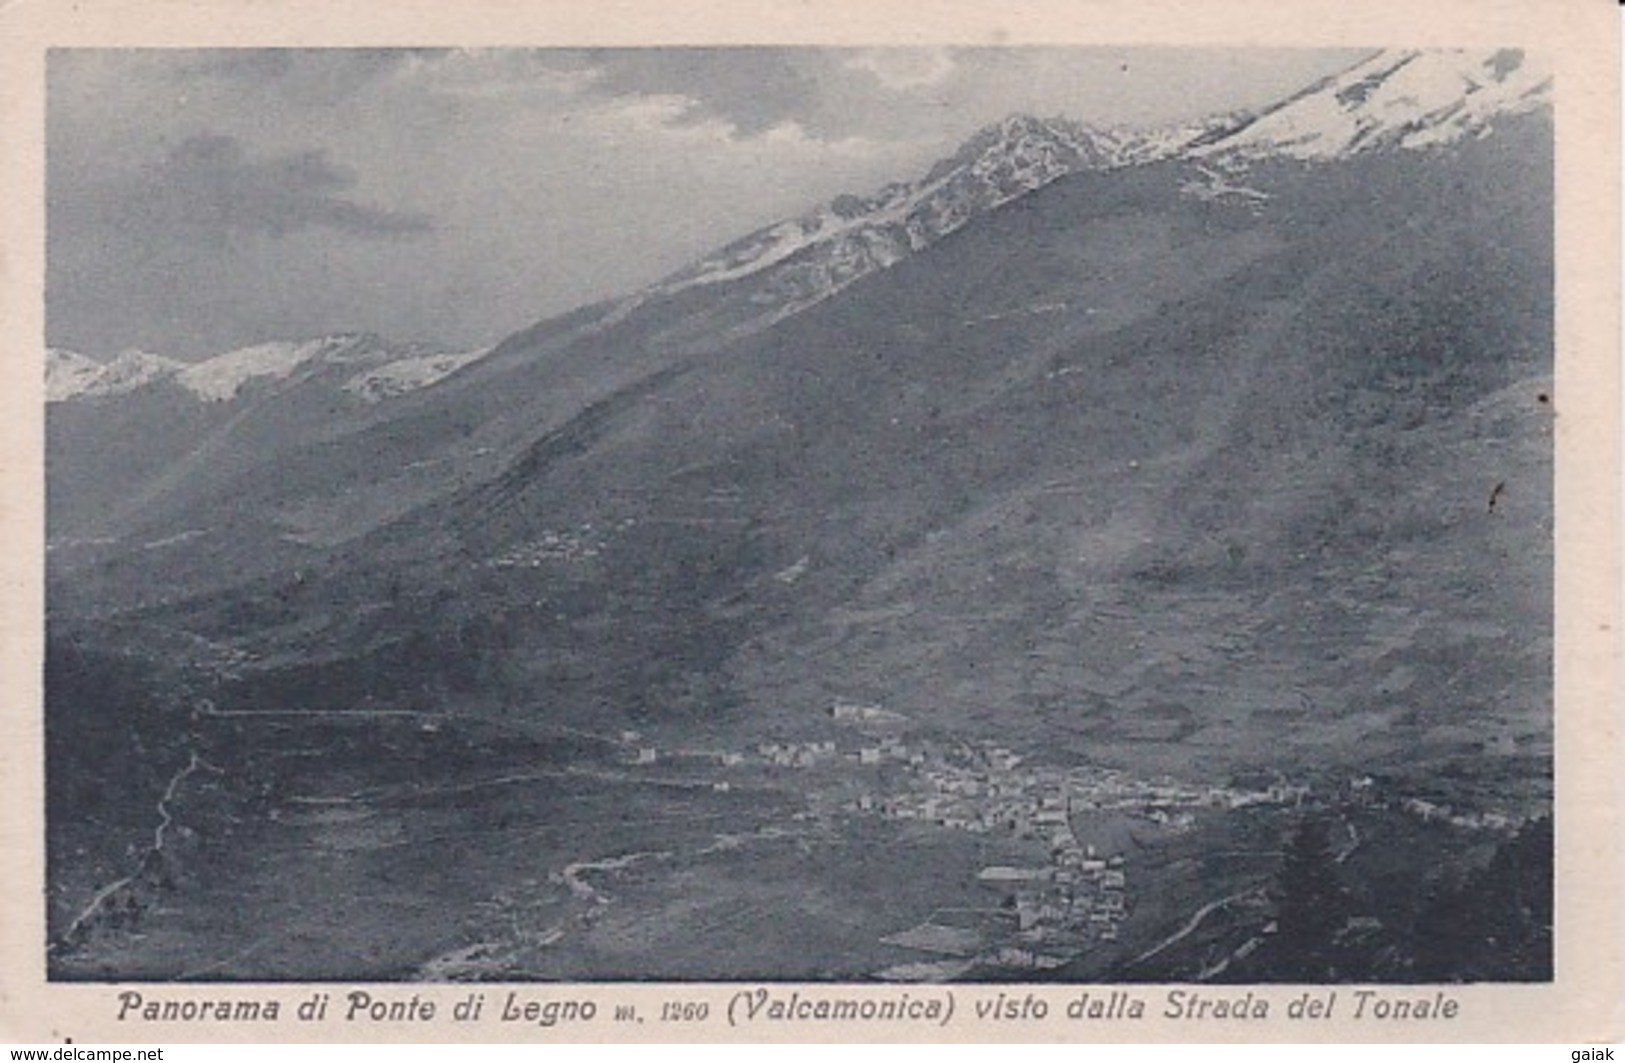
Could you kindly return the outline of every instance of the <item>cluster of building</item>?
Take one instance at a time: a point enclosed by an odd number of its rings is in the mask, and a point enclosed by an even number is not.
[[[837,701],[829,713],[838,722],[882,725],[862,728],[856,742],[821,738],[759,742],[748,752],[705,750],[660,750],[633,731],[621,735],[631,763],[650,766],[667,757],[704,758],[724,767],[807,769],[836,766],[901,769],[880,779],[889,783],[864,790],[844,802],[844,810],[980,833],[1006,831],[1033,841],[1070,831],[1070,811],[1120,811],[1175,830],[1193,828],[1197,810],[1301,804],[1310,795],[1310,788],[1275,776],[1246,785],[1194,785],[1166,779],[1143,779],[1107,769],[1026,764],[1022,756],[999,744],[907,738],[889,726],[904,718],[877,706]]]
[[[978,881],[1004,894],[1004,904],[1014,913],[1016,937],[1024,946],[1039,947],[1058,944],[1077,945],[1090,941],[1112,941],[1118,937],[1118,926],[1128,915],[1128,872],[1123,854],[1099,855],[1093,846],[1080,845],[1069,828],[1055,832],[1049,865],[1037,867],[988,866],[979,873]]]
[[[1471,812],[1460,811],[1447,804],[1413,796],[1390,796],[1379,782],[1370,775],[1351,777],[1346,784],[1347,800],[1358,807],[1396,810],[1427,823],[1438,823],[1465,830],[1510,833],[1517,831],[1526,821],[1525,817],[1494,810]]]
[[[1067,826],[1069,795],[1064,785],[1013,769],[1002,770],[989,766],[967,766],[930,756],[924,750],[911,750],[900,744],[859,751],[861,763],[901,762],[914,769],[920,785],[885,794],[862,794],[852,803],[855,810],[876,813],[889,818],[932,822],[942,826],[976,832],[1006,830],[1031,839],[1041,832]]]
[[[1426,822],[1438,822],[1466,830],[1486,830],[1510,834],[1522,825],[1522,819],[1508,814],[1492,811],[1472,813],[1457,812],[1449,806],[1414,797],[1400,799],[1399,806],[1400,810]]]
[[[1032,970],[1057,965],[1094,943],[1115,941],[1131,907],[1130,870],[1122,852],[1104,852],[1078,838],[1073,824],[1095,813],[1117,813],[1173,830],[1193,829],[1202,810],[1228,811],[1253,807],[1300,807],[1317,799],[1310,787],[1269,771],[1236,777],[1221,785],[1136,777],[1110,769],[1031,764],[1004,745],[909,735],[905,717],[877,706],[839,700],[828,711],[833,722],[852,726],[846,737],[761,741],[747,751],[658,749],[634,731],[620,735],[631,764],[650,765],[666,759],[700,758],[724,768],[781,769],[843,768],[840,785],[818,791],[828,802],[823,810],[918,822],[975,833],[1006,832],[1048,853],[1036,866],[988,866],[976,877],[999,898],[990,908],[945,910],[971,914],[973,927],[943,913],[888,942],[945,957],[958,968],[989,963]],[[1349,779],[1341,799],[1357,806],[1390,808],[1421,819],[1467,829],[1510,831],[1520,826],[1519,818],[1492,812],[1466,814],[1421,798],[1394,796],[1369,775]],[[904,964],[897,976],[908,976],[918,964]],[[726,790],[730,783],[718,779],[712,786]],[[1370,931],[1352,923],[1349,933]]]
[[[840,754],[834,741],[821,740],[800,742],[762,742],[755,749],[761,762],[771,766],[805,768],[834,762],[839,759]]]
[[[1096,775],[1040,766],[1024,768],[1020,756],[1001,746],[960,746],[951,754],[908,746],[892,738],[875,747],[881,759],[900,762],[910,767],[921,784],[889,794],[859,794],[847,808],[901,820],[921,820],[949,828],[977,832],[1008,831],[1022,838],[1048,843],[1049,863],[1034,867],[985,867],[977,879],[1002,894],[1001,907],[1014,915],[1014,942],[1000,950],[1000,964],[1044,967],[1046,946],[1078,947],[1092,940],[1113,941],[1128,912],[1128,878],[1123,855],[1097,853],[1094,846],[1080,842],[1071,823],[1076,802],[1097,808],[1103,798],[1115,805],[1119,792]]]
[[[1277,779],[1255,789],[1220,786],[1195,786],[1168,780],[1146,780],[1103,769],[1024,766],[1022,757],[1002,747],[960,745],[949,755],[929,746],[911,747],[894,737],[858,749],[855,759],[864,764],[901,764],[910,769],[922,784],[891,794],[860,796],[853,804],[856,809],[899,819],[919,819],[970,831],[1010,830],[1024,837],[1036,837],[1070,822],[1069,810],[1123,811],[1175,830],[1194,826],[1196,810],[1206,808],[1233,809],[1256,805],[1290,805],[1302,803],[1310,794],[1309,787]]]

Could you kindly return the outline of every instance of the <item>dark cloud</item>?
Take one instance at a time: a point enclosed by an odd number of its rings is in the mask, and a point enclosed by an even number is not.
[[[309,151],[251,159],[235,137],[211,134],[191,136],[172,149],[147,184],[145,213],[160,220],[218,232],[259,232],[279,236],[315,227],[366,238],[398,238],[424,233],[433,227],[425,215],[373,208],[342,195],[356,183],[353,173],[332,163],[325,151]]]

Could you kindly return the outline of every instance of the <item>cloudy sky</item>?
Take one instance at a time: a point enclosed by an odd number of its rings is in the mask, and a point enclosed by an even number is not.
[[[837,195],[918,176],[978,127],[1018,110],[1103,124],[1151,125],[1270,102],[1358,59],[1362,52],[1024,48],[865,50],[730,48],[692,49],[408,51],[403,50],[55,51],[48,65],[48,341],[100,357],[133,347],[190,358],[264,340],[357,330],[457,346],[478,347],[561,310],[651,282],[725,241]]]

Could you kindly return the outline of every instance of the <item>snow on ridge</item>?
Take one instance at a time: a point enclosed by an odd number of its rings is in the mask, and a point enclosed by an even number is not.
[[[917,181],[890,184],[871,196],[843,195],[806,214],[759,229],[614,304],[585,330],[591,333],[615,325],[649,302],[694,288],[765,275],[768,283],[748,296],[763,312],[733,329],[751,331],[784,319],[950,234],[972,218],[1072,174],[1183,160],[1197,165],[1197,176],[1182,183],[1184,193],[1195,198],[1235,202],[1257,211],[1269,196],[1236,180],[1252,160],[1270,157],[1315,161],[1339,158],[1375,148],[1417,149],[1489,133],[1498,117],[1545,105],[1550,76],[1520,51],[1381,51],[1262,110],[1218,113],[1160,127],[1096,127],[1068,119],[1016,114],[980,129]]]
[[[313,339],[259,343],[227,352],[193,363],[131,350],[106,363],[72,351],[48,348],[46,362],[47,402],[64,402],[83,397],[123,395],[164,379],[172,379],[186,393],[205,403],[231,402],[249,383],[260,380],[287,380],[306,368],[352,366],[360,368],[341,387],[371,403],[426,386],[486,352],[438,352],[421,345],[392,346],[369,334],[340,334]]]
[[[403,358],[369,368],[351,377],[342,385],[343,390],[372,404],[429,386],[489,353],[489,347],[471,351],[443,353]]]
[[[48,348],[46,354],[46,399],[48,403],[66,401],[83,393],[103,370],[103,364],[82,354],[64,349]]]
[[[1548,73],[1524,54],[1513,51],[1388,51],[1380,52],[1292,98],[1231,135],[1191,152],[1195,156],[1240,159],[1280,156],[1306,161],[1340,158],[1381,146],[1416,149],[1483,135],[1497,117],[1541,107],[1551,80]]]
[[[181,361],[138,350],[126,350],[107,363],[102,363],[78,353],[56,349],[47,349],[47,402],[61,402],[83,397],[92,398],[125,394],[172,375],[185,365]]]
[[[232,400],[249,381],[262,378],[285,379],[301,366],[323,352],[330,344],[328,339],[300,342],[278,341],[260,344],[224,353],[187,367],[177,373],[178,382],[202,400],[215,402]]]
[[[743,278],[775,266],[811,247],[826,248],[831,261],[825,272],[841,280],[817,296],[801,292],[793,303],[799,310],[877,268],[884,268],[962,225],[976,213],[999,206],[1077,170],[1115,167],[1128,162],[1127,141],[1120,132],[1092,127],[1063,118],[1043,119],[1016,113],[978,131],[916,182],[893,182],[871,196],[843,195],[807,214],[770,225],[704,257],[618,307],[602,324],[612,324],[648,298]]]
[[[177,360],[139,350],[130,350],[121,353],[105,366],[85,392],[90,395],[110,395],[131,391],[175,373],[183,364]]]
[[[833,272],[847,274],[860,257],[881,268],[902,255],[878,251],[870,237],[898,229],[898,248],[905,255],[956,229],[977,212],[994,208],[1074,172],[1142,165],[1172,158],[1230,163],[1268,156],[1313,160],[1339,157],[1383,145],[1414,149],[1485,133],[1496,117],[1541,106],[1550,83],[1546,70],[1519,51],[1385,50],[1259,113],[1231,112],[1153,128],[1098,128],[1068,119],[1012,115],[978,131],[916,183],[893,183],[870,197],[844,195],[805,215],[770,225],[707,256],[619,305],[602,324],[612,324],[650,298],[743,278],[782,263],[812,247],[827,249]],[[1248,195],[1251,190],[1223,185],[1223,191]]]

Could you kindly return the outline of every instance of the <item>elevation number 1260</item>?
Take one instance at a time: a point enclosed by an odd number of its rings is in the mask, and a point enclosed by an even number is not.
[[[705,1020],[708,1016],[709,1006],[707,1002],[666,1002],[662,1004],[660,1020],[664,1022],[697,1022]]]

